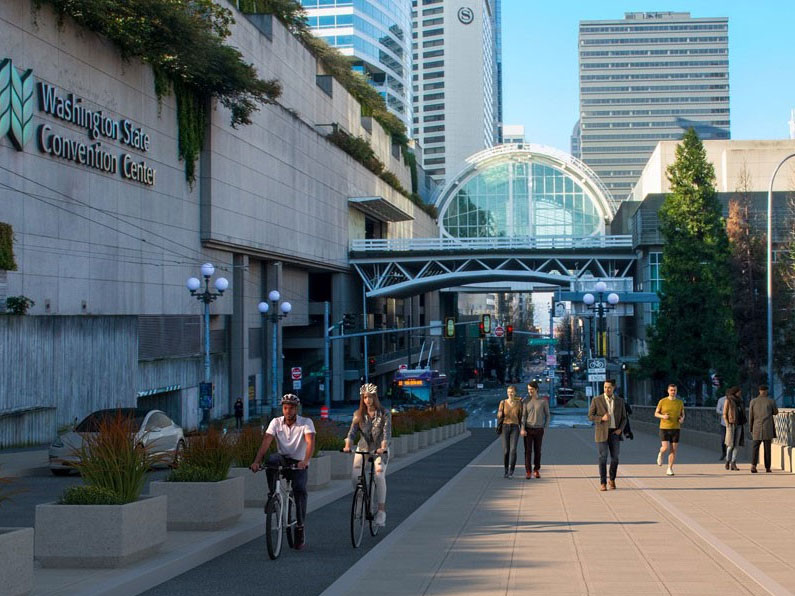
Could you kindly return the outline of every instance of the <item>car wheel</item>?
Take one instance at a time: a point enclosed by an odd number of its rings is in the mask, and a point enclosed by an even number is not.
[[[174,454],[171,465],[172,469],[178,466],[182,457],[185,446],[184,440],[180,440],[177,445]]]
[[[68,469],[58,468],[60,469],[51,469],[51,473],[56,476],[66,476],[70,475],[72,470]]]

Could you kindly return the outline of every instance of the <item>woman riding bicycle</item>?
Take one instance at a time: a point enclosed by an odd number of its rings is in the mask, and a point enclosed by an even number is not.
[[[385,525],[386,515],[385,511],[386,485],[385,477],[388,460],[388,449],[391,438],[391,414],[381,406],[377,393],[378,389],[374,384],[368,383],[360,387],[360,402],[359,409],[354,413],[352,423],[348,435],[345,440],[344,451],[350,452],[357,432],[362,434],[356,449],[377,454],[375,462],[375,482],[377,487],[378,509],[374,520],[375,524],[381,526]],[[352,479],[355,484],[361,473],[361,468],[364,462],[362,455],[356,454],[354,458],[352,474]]]

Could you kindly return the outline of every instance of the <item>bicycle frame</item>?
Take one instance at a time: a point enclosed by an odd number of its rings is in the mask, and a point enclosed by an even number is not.
[[[269,495],[265,505],[266,523],[266,540],[269,557],[274,560],[280,555],[283,535],[287,536],[288,545],[293,548],[295,539],[294,532],[297,522],[295,518],[296,506],[291,480],[284,475],[286,471],[298,469],[293,466],[283,466],[279,464],[265,467],[276,471],[274,492]]]
[[[380,455],[373,452],[355,450],[353,455],[367,456],[367,461],[362,461],[361,471],[354,490],[351,514],[351,537],[354,549],[359,547],[362,538],[364,521],[368,522],[371,535],[376,536],[378,532],[378,527],[374,522],[376,505],[374,507],[373,498],[377,491],[375,484],[375,460]],[[366,464],[369,464],[370,471],[367,475]]]

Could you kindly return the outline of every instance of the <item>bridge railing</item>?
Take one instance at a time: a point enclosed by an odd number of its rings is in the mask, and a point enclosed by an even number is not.
[[[379,251],[399,252],[404,251],[489,250],[545,250],[568,249],[613,248],[632,248],[632,235],[612,235],[610,236],[590,236],[582,237],[560,236],[511,237],[471,238],[452,238],[446,237],[424,238],[357,239],[351,241],[350,250],[354,252]]]

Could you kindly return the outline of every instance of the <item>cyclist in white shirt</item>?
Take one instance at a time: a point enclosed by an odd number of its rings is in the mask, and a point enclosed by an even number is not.
[[[309,463],[314,451],[315,431],[313,421],[309,418],[296,415],[301,401],[295,394],[285,394],[281,400],[283,416],[271,420],[255,459],[250,468],[253,472],[257,472],[273,440],[276,439],[277,453],[268,456],[267,463],[273,465],[280,464],[284,466],[294,465],[297,469],[286,471],[291,480],[296,504],[296,533],[295,548],[301,550],[304,546],[304,523],[307,505],[307,480]],[[268,467],[266,471],[270,495],[275,491],[276,471]]]

